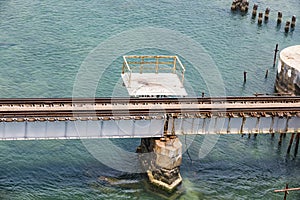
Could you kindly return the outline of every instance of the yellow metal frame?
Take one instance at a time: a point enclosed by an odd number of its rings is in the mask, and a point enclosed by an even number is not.
[[[122,74],[128,74],[128,84],[130,87],[131,79],[131,75],[135,70],[142,74],[145,70],[149,70],[149,71],[153,70],[153,72],[158,73],[163,71],[164,73],[168,71],[175,74],[178,71],[180,71],[181,79],[182,84],[184,82],[184,78],[185,68],[180,60],[177,56],[159,55],[125,55],[127,56],[123,56],[123,59]],[[171,67],[160,67],[162,65],[166,65]],[[135,66],[130,67],[130,65],[135,65]],[[176,69],[178,65],[179,69]],[[153,67],[150,66],[155,66]]]

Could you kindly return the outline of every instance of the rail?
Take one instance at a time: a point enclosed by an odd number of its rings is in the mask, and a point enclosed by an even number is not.
[[[94,138],[155,137],[160,137],[170,134],[180,135],[185,134],[251,134],[266,133],[270,134],[277,133],[300,133],[300,97],[225,97],[203,98],[196,97],[194,98],[53,98],[43,99],[39,98],[21,99],[0,99],[0,140],[31,139],[63,139]],[[40,131],[36,131],[38,126]]]
[[[55,118],[59,118],[63,120],[70,120],[69,117],[85,118],[118,117],[118,118],[127,117],[154,116],[162,116],[165,114],[170,114],[179,116],[186,115],[192,115],[200,117],[210,117],[215,115],[228,117],[241,116],[285,116],[295,116],[300,117],[300,97],[215,97],[213,98],[54,98],[6,99],[0,99],[0,120],[5,121],[15,121],[23,119],[28,120],[32,120],[37,117],[42,117],[46,119],[48,117]]]
[[[190,97],[176,98],[172,97],[168,98],[137,98],[133,97],[129,98],[125,97],[104,97],[98,98],[100,97],[90,98],[71,98],[73,97],[67,98],[0,98],[0,107],[5,104],[33,104],[37,103],[42,104],[42,103],[47,104],[56,103],[54,104],[65,103],[139,103],[137,102],[144,103],[158,103],[156,104],[165,103],[194,103],[207,104],[238,103],[242,103],[246,104],[253,103],[295,103],[300,102],[300,97],[298,96],[290,97],[292,96],[260,96],[256,97],[246,96],[230,96],[226,97]]]

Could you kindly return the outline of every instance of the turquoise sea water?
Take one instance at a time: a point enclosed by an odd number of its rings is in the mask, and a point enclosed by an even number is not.
[[[296,0],[288,0],[250,1],[249,14],[243,15],[238,12],[232,13],[230,9],[231,1],[224,0],[158,1],[139,0],[115,1],[102,0],[98,1],[18,1],[0,0],[0,97],[70,97],[74,95],[74,85],[78,84],[85,94],[90,94],[85,86],[85,82],[79,82],[80,72],[85,72],[93,78],[94,71],[86,68],[92,62],[99,64],[99,71],[104,71],[100,79],[93,82],[96,86],[95,96],[118,96],[126,94],[119,88],[121,65],[120,47],[127,46],[124,51],[128,54],[179,54],[187,69],[186,80],[190,95],[199,94],[203,91],[208,95],[216,88],[220,89],[220,95],[236,96],[257,93],[272,93],[277,69],[272,67],[275,44],[279,43],[279,49],[300,43],[299,21],[294,31],[285,34],[283,30],[284,22],[293,15],[300,16],[300,2]],[[143,175],[121,172],[112,169],[104,165],[91,155],[82,141],[4,141],[0,142],[0,199],[154,199],[163,198],[150,189]],[[282,199],[283,195],[273,193],[273,189],[280,189],[288,182],[291,187],[300,187],[300,157],[286,156],[286,147],[289,140],[289,134],[284,140],[282,146],[278,147],[278,135],[273,139],[268,135],[259,135],[257,139],[244,137],[237,135],[226,135],[219,138],[212,151],[203,158],[199,159],[198,152],[205,137],[197,135],[189,150],[190,158],[185,152],[181,169],[184,191],[182,195],[174,198],[183,199]],[[269,22],[258,26],[255,20],[250,19],[253,2],[258,2],[259,10],[264,11],[268,5],[271,9]],[[145,38],[151,38],[154,29],[161,32],[161,40],[150,41],[156,45],[147,45],[143,48],[134,48],[140,44],[148,43],[140,40],[140,32],[149,30],[149,34],[145,34]],[[117,145],[134,152],[140,141],[136,139],[113,140]],[[276,26],[276,17],[279,10],[283,12],[283,23],[280,27]],[[300,199],[300,192],[291,192],[288,199]],[[112,178],[113,184],[102,181],[101,176]],[[243,71],[247,71],[247,83],[243,84]],[[112,58],[108,65],[101,64],[107,57]],[[268,78],[264,78],[266,69],[270,70]],[[111,47],[112,51],[106,52],[104,47]],[[200,54],[196,51],[198,47],[204,51]],[[198,59],[200,63],[191,62]],[[172,43],[163,41],[168,41],[173,38]]]

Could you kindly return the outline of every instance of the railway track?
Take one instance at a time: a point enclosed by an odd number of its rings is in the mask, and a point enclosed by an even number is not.
[[[0,120],[5,121],[7,119],[15,121],[21,118],[25,120],[39,118],[51,118],[69,120],[65,118],[84,118],[111,117],[118,117],[162,116],[165,114],[179,115],[183,114],[196,116],[205,115],[209,117],[213,115],[223,116],[227,116],[231,117],[235,115],[244,116],[244,115],[259,116],[264,116],[268,115],[277,116],[295,116],[300,117],[300,97],[288,97],[282,96],[266,97],[232,97],[194,98],[48,98],[4,99],[0,99]]]
[[[173,98],[125,98],[121,97],[107,98],[4,98],[0,99],[0,106],[6,104],[65,104],[78,103],[76,104],[83,103],[154,103],[152,102],[159,103],[189,103],[187,102],[194,103],[212,103],[233,102],[237,103],[246,102],[253,102],[251,103],[259,102],[272,103],[270,102],[285,103],[291,103],[300,102],[300,97],[296,96],[295,97],[287,96],[261,96],[259,97],[203,97],[205,98],[199,97],[195,97]]]

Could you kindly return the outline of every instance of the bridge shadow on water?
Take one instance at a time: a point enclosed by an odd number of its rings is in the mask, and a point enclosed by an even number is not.
[[[2,141],[0,147],[0,192],[2,199],[44,199],[48,198],[79,199],[83,198],[118,199],[130,198],[135,199],[214,199],[218,198],[225,199],[231,198],[250,199],[269,199],[280,198],[281,194],[274,194],[272,190],[282,188],[287,181],[291,187],[299,186],[300,168],[299,155],[294,155],[295,140],[291,149],[291,153],[287,154],[291,133],[282,138],[281,145],[277,145],[280,138],[279,134],[272,135],[260,134],[255,137],[246,135],[220,135],[216,144],[206,156],[199,158],[199,148],[205,148],[204,139],[209,135],[187,136],[191,143],[188,149],[183,155],[183,162],[181,166],[181,172],[183,179],[183,183],[174,194],[167,194],[150,185],[145,175],[122,172],[113,169],[102,164],[90,154],[80,140],[32,141]],[[127,151],[134,152],[139,139],[111,139],[114,144]],[[291,192],[288,199],[298,199],[300,195],[296,192]],[[184,136],[180,136],[181,142],[185,145]]]

